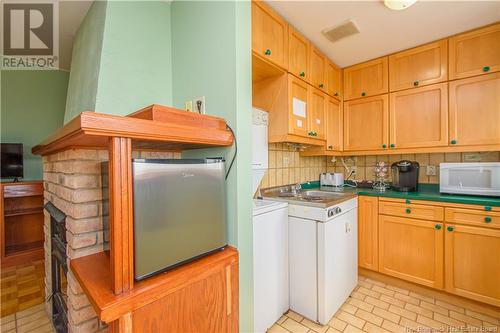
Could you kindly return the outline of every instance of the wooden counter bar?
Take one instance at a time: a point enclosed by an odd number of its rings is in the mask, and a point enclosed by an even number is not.
[[[234,137],[224,119],[185,111],[159,105],[152,105],[125,117],[91,112],[83,112],[39,145],[31,149],[34,154],[47,156],[69,149],[107,149],[109,157],[109,251],[90,255],[70,260],[70,268],[92,305],[100,320],[109,324],[111,332],[237,332],[239,311],[238,296],[238,251],[230,247],[139,282],[134,281],[134,245],[132,157],[132,150],[146,150],[156,152],[227,146],[233,145]]]

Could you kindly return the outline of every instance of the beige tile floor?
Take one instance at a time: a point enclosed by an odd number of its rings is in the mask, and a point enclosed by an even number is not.
[[[4,317],[0,318],[1,326],[1,333],[52,333],[54,332],[52,324],[45,311],[44,304],[40,304]]]
[[[327,326],[321,326],[291,311],[284,315],[269,329],[267,333],[331,333],[342,332],[346,333],[359,332],[377,333],[382,332],[423,332],[427,333],[436,332],[499,332],[500,316],[494,317],[465,308],[421,295],[410,291],[365,278],[360,276],[359,283],[349,298],[329,322]]]

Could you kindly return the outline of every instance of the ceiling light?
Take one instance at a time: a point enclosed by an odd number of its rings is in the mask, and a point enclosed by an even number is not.
[[[409,7],[418,1],[416,0],[384,0],[384,3],[386,7],[392,10],[403,10]]]

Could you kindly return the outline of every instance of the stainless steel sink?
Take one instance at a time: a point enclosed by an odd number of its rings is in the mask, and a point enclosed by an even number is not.
[[[308,205],[321,206],[326,206],[349,199],[354,196],[352,193],[332,192],[316,190],[297,189],[296,185],[285,185],[287,186],[282,186],[264,189],[261,190],[262,197],[272,199],[289,202],[301,202]]]

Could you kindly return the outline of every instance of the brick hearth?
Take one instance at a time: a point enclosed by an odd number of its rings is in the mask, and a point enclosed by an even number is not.
[[[44,196],[45,202],[50,201],[59,209],[66,214],[68,268],[71,260],[80,257],[100,252],[106,249],[108,239],[104,221],[106,203],[103,205],[101,185],[101,162],[108,160],[108,152],[104,150],[73,149],[43,157],[44,167]],[[83,291],[69,269],[68,276],[67,296],[69,332],[95,332],[106,331],[107,327],[97,319],[96,314]],[[52,289],[51,273],[50,236],[50,217],[46,211],[44,228],[45,236],[45,287],[46,295],[51,295]],[[180,158],[180,153],[134,152],[133,157],[138,158]],[[49,301],[46,305],[47,314],[51,315],[51,305]]]

